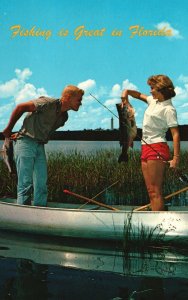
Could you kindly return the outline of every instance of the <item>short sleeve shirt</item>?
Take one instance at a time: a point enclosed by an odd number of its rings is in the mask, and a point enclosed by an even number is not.
[[[144,144],[144,141],[149,144],[161,142],[166,142],[166,133],[169,127],[176,127],[178,126],[177,115],[176,111],[172,103],[171,99],[167,100],[161,102],[155,99],[151,96],[148,96],[147,99],[148,107],[145,112],[144,116],[143,125],[143,139],[142,143]]]
[[[32,138],[41,143],[47,143],[49,139],[51,134],[58,128],[64,125],[68,118],[68,113],[66,112],[62,112],[61,109],[61,103],[60,99],[56,99],[47,97],[39,97],[38,99],[32,100],[34,104],[36,107],[36,111],[32,112],[29,112],[26,116],[23,122],[22,128],[20,129],[19,134],[22,136],[28,136]]]

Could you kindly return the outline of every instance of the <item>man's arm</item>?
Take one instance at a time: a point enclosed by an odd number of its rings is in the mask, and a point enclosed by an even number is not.
[[[9,122],[7,126],[3,131],[3,135],[6,137],[10,137],[12,132],[12,130],[14,126],[19,119],[22,115],[23,113],[28,112],[34,112],[36,109],[36,107],[32,101],[27,101],[29,102],[22,103],[17,105],[15,109],[13,111],[10,118]]]
[[[126,89],[122,91],[121,100],[122,98],[122,103],[125,104],[126,104],[126,103],[128,100],[128,96],[132,96],[132,97],[143,101],[147,103],[147,95],[143,94],[140,93],[140,92],[133,90],[126,90]]]

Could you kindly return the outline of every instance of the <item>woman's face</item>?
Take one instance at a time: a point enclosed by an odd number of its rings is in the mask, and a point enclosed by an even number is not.
[[[164,99],[164,97],[161,92],[156,89],[155,88],[154,86],[150,86],[150,92],[154,99],[156,99],[160,101],[163,101]]]

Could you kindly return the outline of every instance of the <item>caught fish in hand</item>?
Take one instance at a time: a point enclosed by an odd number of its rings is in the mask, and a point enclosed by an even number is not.
[[[3,159],[8,169],[10,174],[16,173],[15,172],[15,164],[13,156],[13,141],[9,138],[5,138],[4,144],[3,145],[1,151],[0,150]]]
[[[121,104],[123,103],[116,104],[116,107],[118,112],[119,118],[119,125],[120,141],[120,145],[122,148],[122,152],[119,157],[118,162],[127,162],[128,160],[128,149],[133,146],[133,141],[137,134],[137,129],[134,114],[135,114],[134,109],[131,104],[127,101],[126,104]]]

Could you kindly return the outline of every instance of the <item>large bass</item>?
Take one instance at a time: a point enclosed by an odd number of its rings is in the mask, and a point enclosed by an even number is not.
[[[128,149],[133,146],[133,141],[137,134],[137,129],[134,115],[135,115],[134,109],[133,108],[131,104],[127,101],[126,105],[121,103],[120,104],[116,104],[117,112],[118,110],[119,120],[119,129],[120,139],[119,137],[120,143],[121,148],[122,146],[122,151],[119,157],[118,162],[127,162],[128,160]]]

